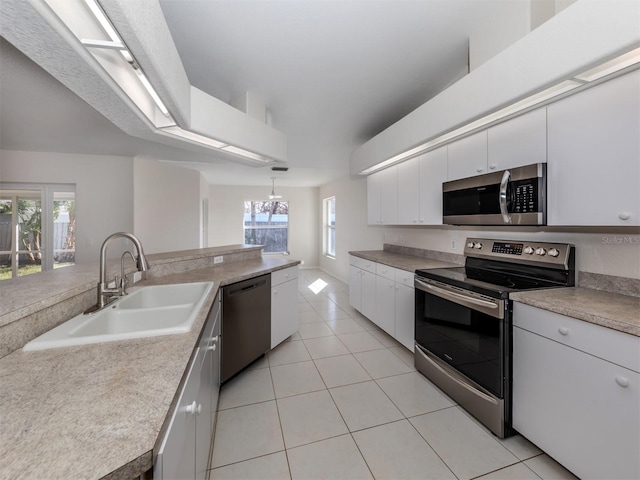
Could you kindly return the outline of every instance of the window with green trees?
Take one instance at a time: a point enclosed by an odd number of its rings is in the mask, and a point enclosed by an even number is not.
[[[0,280],[21,276],[70,265],[75,263],[75,187],[71,185],[35,185],[1,183],[0,188]]]

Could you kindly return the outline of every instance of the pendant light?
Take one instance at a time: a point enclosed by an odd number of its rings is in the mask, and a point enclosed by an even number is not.
[[[271,177],[272,181],[272,190],[269,196],[268,197],[269,200],[281,199],[283,197],[280,195],[276,195],[275,192],[275,177]]]

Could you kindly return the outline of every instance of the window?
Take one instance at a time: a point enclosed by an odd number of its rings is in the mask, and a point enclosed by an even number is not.
[[[264,253],[288,253],[288,231],[289,207],[288,202],[278,201],[244,201],[244,241],[246,244],[259,245],[264,245]]]
[[[324,200],[323,216],[324,220],[324,254],[329,257],[335,258],[335,197],[331,197]]]
[[[71,185],[54,185],[8,184],[0,184],[0,280],[21,276],[70,265],[75,263],[75,187]]]

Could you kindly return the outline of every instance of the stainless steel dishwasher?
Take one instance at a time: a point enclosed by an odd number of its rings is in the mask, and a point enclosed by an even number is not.
[[[269,350],[271,337],[271,275],[267,274],[223,287],[222,306],[221,372],[221,382],[225,382],[233,376]]]

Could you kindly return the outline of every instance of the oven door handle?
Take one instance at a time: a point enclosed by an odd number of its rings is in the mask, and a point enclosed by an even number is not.
[[[498,310],[499,306],[497,303],[471,297],[454,292],[449,291],[439,287],[425,283],[415,278],[415,285],[423,288],[419,288],[424,291],[428,290],[440,297],[450,300],[468,307],[473,308],[472,306],[477,306],[485,308]]]
[[[505,170],[503,174],[502,179],[500,184],[499,197],[499,201],[500,211],[503,218],[504,223],[508,224],[512,223],[512,218],[508,210],[507,205],[507,190],[511,175],[510,170]]]

